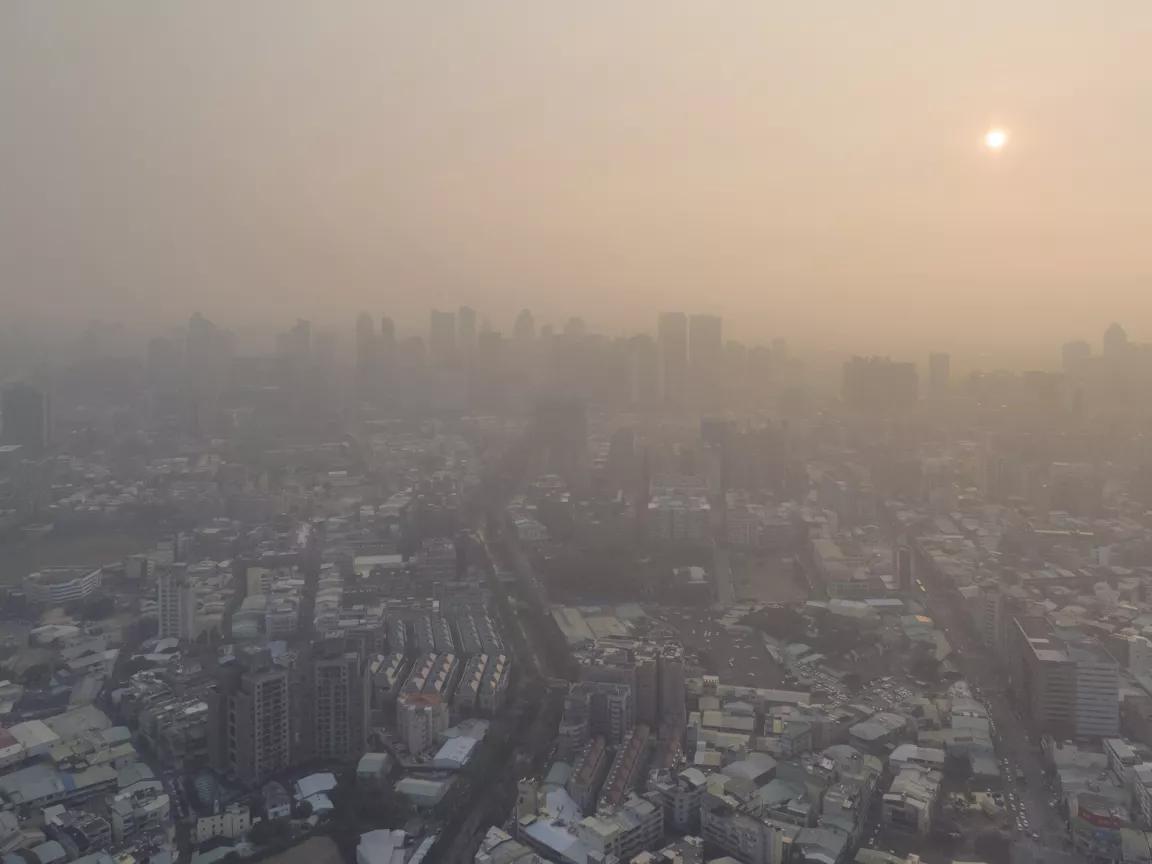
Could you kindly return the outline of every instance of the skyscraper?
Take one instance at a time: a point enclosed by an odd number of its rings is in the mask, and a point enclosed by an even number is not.
[[[929,390],[935,395],[946,393],[950,385],[950,355],[945,353],[932,353],[929,357]]]
[[[183,564],[172,564],[159,570],[157,577],[158,632],[159,638],[174,638],[184,640],[192,640],[196,638],[196,597],[193,584]]]
[[[663,402],[669,407],[683,407],[685,397],[688,359],[688,332],[687,319],[684,313],[677,312],[661,313],[658,322],[658,345],[660,353],[661,393]]]
[[[245,653],[219,669],[215,689],[209,699],[209,747],[213,767],[219,772],[249,786],[262,783],[275,774],[286,770],[292,763],[289,670],[272,662],[266,651]]]
[[[16,383],[4,389],[0,402],[0,443],[20,445],[37,452],[48,446],[51,434],[51,417],[49,396],[28,383]]]
[[[657,406],[660,399],[660,358],[657,347],[650,336],[646,334],[639,334],[629,339],[629,402],[633,407],[650,408]]]
[[[1103,354],[1106,360],[1117,360],[1125,355],[1129,346],[1128,338],[1124,329],[1119,323],[1113,322],[1106,330],[1103,337]]]
[[[531,311],[527,309],[522,309],[518,314],[514,324],[513,333],[513,338],[515,342],[522,344],[531,342],[536,337],[536,331],[534,318]]]
[[[457,313],[457,339],[459,351],[466,357],[470,357],[477,343],[477,323],[475,310],[467,306],[461,306]]]
[[[372,317],[366,312],[361,312],[357,318],[355,342],[355,385],[357,397],[362,401],[375,399],[379,366],[379,346]]]
[[[690,381],[693,403],[715,408],[722,402],[721,373],[723,354],[722,319],[715,315],[695,314],[689,319],[689,349]]]
[[[1062,347],[1062,369],[1066,374],[1080,372],[1092,356],[1092,349],[1088,342],[1081,340],[1065,343]]]
[[[190,317],[187,329],[185,352],[185,363],[188,382],[195,396],[203,398],[215,395],[223,385],[232,355],[232,334],[220,328],[197,312]]]
[[[895,362],[886,357],[863,357],[855,356],[844,364],[843,387],[843,400],[851,407],[865,411],[880,412],[909,407],[917,401],[918,379],[915,365],[911,363]]]
[[[441,368],[449,367],[455,364],[457,353],[456,324],[456,315],[452,312],[444,312],[437,310],[431,310],[430,315],[429,342],[429,354],[432,365]]]
[[[691,366],[698,369],[715,369],[719,367],[723,352],[722,319],[718,316],[706,314],[696,314],[691,316],[689,323],[689,358]]]
[[[320,646],[312,662],[311,697],[312,741],[311,755],[315,758],[342,761],[357,757],[366,749],[368,727],[369,679],[367,666],[356,651],[343,650],[342,646],[335,642]]]

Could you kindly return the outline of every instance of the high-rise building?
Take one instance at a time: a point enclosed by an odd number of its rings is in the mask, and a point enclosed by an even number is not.
[[[627,684],[605,682],[583,681],[572,685],[565,699],[565,706],[560,728],[562,743],[572,752],[582,747],[595,735],[602,735],[610,745],[620,744],[629,730],[635,725],[633,706],[633,688]]]
[[[950,384],[950,355],[945,353],[932,353],[929,357],[929,389],[935,395],[941,395],[948,391]]]
[[[412,755],[417,755],[430,749],[437,744],[449,725],[449,714],[448,705],[438,693],[410,693],[401,696],[397,703],[397,725],[398,735]]]
[[[1103,355],[1106,360],[1113,361],[1121,358],[1126,354],[1129,347],[1128,337],[1125,330],[1119,323],[1113,322],[1106,330],[1103,337]]]
[[[1062,370],[1067,374],[1079,372],[1090,359],[1092,355],[1091,345],[1086,341],[1078,340],[1065,343],[1062,347]]]
[[[261,783],[292,766],[292,727],[289,670],[272,662],[267,652],[258,651],[244,654],[219,669],[215,689],[209,699],[209,746],[213,767],[219,772],[249,786]]]
[[[504,363],[505,341],[500,333],[489,330],[485,330],[479,334],[474,358],[470,371],[470,401],[475,408],[492,410],[504,406]]]
[[[370,699],[370,680],[367,667],[358,652],[343,650],[342,644],[330,643],[319,647],[312,661],[310,712],[312,724],[311,737],[311,752],[314,758],[343,761],[358,757],[367,749],[368,711]]]
[[[632,337],[629,341],[629,402],[635,408],[653,408],[660,402],[660,357],[656,345],[648,334],[640,334]]]
[[[723,377],[724,351],[722,333],[722,318],[713,315],[695,314],[689,320],[689,387],[692,403],[711,409],[717,409],[723,404],[724,383]]]
[[[844,364],[842,396],[846,404],[859,410],[881,412],[911,407],[917,400],[918,382],[916,367],[913,363],[895,362],[886,357],[857,357],[852,358]]]
[[[516,343],[521,344],[529,343],[535,339],[536,331],[534,318],[530,310],[526,309],[522,309],[518,314],[514,324],[513,333],[513,338]]]
[[[366,312],[361,312],[357,318],[355,338],[355,388],[357,397],[362,401],[371,401],[376,398],[379,372],[379,345],[372,317]]]
[[[1046,620],[1038,617],[1021,617],[1014,620],[1009,657],[1013,689],[1037,731],[1062,738],[1115,737],[1119,731],[1119,668],[1117,662],[1100,647],[1091,642],[1067,643],[1057,638]]]
[[[719,368],[723,355],[722,319],[718,316],[706,314],[693,314],[689,321],[689,362],[693,368],[711,370]]]
[[[181,365],[179,351],[174,341],[167,337],[155,337],[148,342],[146,356],[148,383],[153,390],[172,391],[179,386]]]
[[[686,719],[685,671],[682,645],[676,643],[666,643],[661,646],[658,665],[659,684],[660,722],[675,727],[682,727]]]
[[[160,569],[157,575],[158,632],[159,638],[174,638],[184,640],[194,640],[197,635],[197,610],[194,586],[185,566],[177,563],[166,566]]]
[[[662,400],[667,405],[674,407],[683,407],[686,389],[688,361],[688,327],[686,315],[680,312],[661,313],[658,322],[658,343],[660,355],[661,389]]]
[[[296,323],[289,329],[278,336],[277,343],[278,353],[291,361],[293,365],[298,367],[302,370],[310,364],[312,352],[312,332],[311,323],[304,319],[297,319]]]
[[[907,537],[900,537],[894,549],[894,561],[897,579],[898,590],[905,593],[911,592],[915,578],[914,551]]]
[[[21,445],[31,451],[39,452],[48,446],[51,434],[51,417],[49,396],[28,383],[16,383],[4,389],[0,399],[0,443],[11,445]]]
[[[470,355],[476,346],[478,335],[476,313],[472,307],[462,306],[457,311],[457,342],[460,352],[466,357]]]
[[[443,368],[454,365],[457,358],[456,314],[450,311],[431,310],[430,315],[429,340],[428,344],[430,359],[433,366]]]
[[[574,482],[586,466],[588,449],[587,434],[587,408],[583,399],[542,396],[535,400],[533,416],[533,436],[544,456],[549,469],[564,476],[569,482]]]
[[[1075,664],[1075,687],[1076,697],[1075,728],[1077,737],[1110,738],[1119,735],[1119,665],[1102,647],[1094,645],[1075,645],[1068,648],[1069,659]]]
[[[210,397],[222,388],[227,370],[231,361],[233,350],[232,334],[220,328],[197,312],[190,317],[187,329],[185,352],[185,363],[188,383],[194,395],[201,398]]]

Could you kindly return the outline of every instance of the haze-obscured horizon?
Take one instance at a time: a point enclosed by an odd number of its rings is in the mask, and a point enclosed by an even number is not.
[[[1139,336],[1152,309],[1152,171],[1151,63],[1152,5],[1132,0],[1097,8],[1081,2],[812,4],[633,0],[622,4],[288,2],[10,2],[0,7],[0,277],[8,315],[39,321],[174,321],[196,308],[223,321],[348,320],[361,308],[419,322],[429,306],[474,305],[506,331],[522,305],[553,321],[577,314],[606,329],[651,328],[657,310],[677,308],[723,314],[726,333],[739,337],[779,336],[820,346],[1050,346],[1073,337],[1094,339],[1115,318]],[[988,154],[980,138],[994,124],[1011,131],[1005,152]]]

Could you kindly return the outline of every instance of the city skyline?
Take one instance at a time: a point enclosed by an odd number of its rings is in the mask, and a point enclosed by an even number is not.
[[[117,4],[8,3],[0,12],[0,105],[12,122],[3,144],[0,249],[8,308],[32,319],[127,317],[156,320],[194,295],[208,316],[258,322],[270,307],[291,307],[306,319],[341,318],[369,305],[413,321],[427,305],[485,305],[507,317],[526,305],[551,318],[567,318],[577,296],[633,327],[654,308],[687,308],[725,316],[748,340],[787,330],[794,340],[828,347],[862,338],[899,349],[946,320],[953,338],[998,346],[1058,341],[1074,328],[1148,316],[1150,271],[1142,240],[1151,228],[1143,163],[1152,135],[1142,101],[1151,76],[1139,36],[1148,25],[1147,5],[1125,0],[1103,17],[1077,3],[967,4],[961,17],[900,0],[880,16],[861,10],[776,10],[741,0],[712,17],[679,2],[547,11],[522,1],[487,10],[439,11],[351,4],[347,14],[302,3],[250,4],[222,27],[219,10],[197,4],[142,10]],[[998,125],[1011,133],[1001,151],[989,154],[983,136]],[[216,44],[210,64],[200,51],[209,38]]]

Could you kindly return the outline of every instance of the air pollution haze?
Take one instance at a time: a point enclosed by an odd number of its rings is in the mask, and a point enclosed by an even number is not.
[[[448,4],[263,0],[183,3],[9,0],[0,7],[0,276],[7,313],[45,322],[105,317],[171,322],[195,310],[234,322],[267,320],[274,309],[339,322],[365,307],[423,322],[428,305],[471,303],[509,320],[522,305],[557,319],[576,313],[611,331],[650,324],[657,308],[689,308],[724,315],[734,335],[785,335],[818,346],[1016,346],[1096,334],[1112,319],[1138,320],[1152,313],[1152,228],[1150,3],[1120,0],[1103,9],[1075,0],[927,4],[913,0],[844,4],[632,0],[626,3],[467,2]],[[985,146],[990,130],[1003,131],[998,147]]]
[[[0,0],[0,864],[1054,864],[1152,863],[1152,0],[838,0],[70,0]]]

